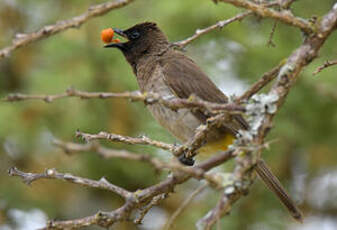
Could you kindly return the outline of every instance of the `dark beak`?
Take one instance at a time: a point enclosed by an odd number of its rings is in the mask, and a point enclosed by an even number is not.
[[[105,44],[104,48],[116,48],[123,49],[124,45],[123,43],[111,43],[106,45]],[[123,30],[117,28],[113,28],[114,32],[122,37],[127,38],[127,36],[123,31]]]
[[[123,49],[124,48],[124,44],[122,43],[111,43],[103,46],[105,47],[103,48],[116,48]]]
[[[115,32],[117,34],[125,38],[128,38],[126,34],[125,34],[123,30],[117,28],[113,28],[113,29]]]

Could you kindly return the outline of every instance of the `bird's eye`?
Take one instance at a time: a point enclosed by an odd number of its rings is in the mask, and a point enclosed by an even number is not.
[[[140,35],[140,33],[136,31],[132,32],[129,36],[130,39],[137,39]]]

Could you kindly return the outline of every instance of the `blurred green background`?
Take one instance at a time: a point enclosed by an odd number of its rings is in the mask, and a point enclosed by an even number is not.
[[[81,100],[77,98],[67,98],[48,104],[41,101],[27,101],[12,103],[0,103],[0,230],[23,229],[35,229],[42,226],[46,219],[71,219],[93,214],[98,210],[114,210],[124,202],[116,195],[100,190],[86,188],[60,181],[40,180],[29,187],[23,184],[19,178],[12,178],[7,175],[8,168],[15,166],[24,171],[41,172],[46,168],[54,168],[80,176],[95,179],[105,176],[109,181],[132,191],[152,185],[165,178],[165,174],[158,175],[146,164],[116,159],[104,160],[92,153],[79,154],[69,156],[51,145],[51,140],[55,137],[62,140],[80,142],[74,136],[76,129],[87,132],[107,131],[132,136],[145,134],[152,138],[173,143],[175,139],[156,123],[142,103],[131,103],[126,100],[115,99],[103,100]],[[328,68],[315,77],[312,72],[327,59],[337,59],[337,33],[329,37],[319,56],[303,73],[274,122],[275,126],[267,140],[278,140],[263,155],[269,165],[299,203],[306,217],[303,225],[294,223],[278,201],[258,179],[252,187],[249,195],[240,200],[233,208],[232,214],[221,221],[222,229],[325,229],[337,229],[337,131],[337,67]],[[124,92],[138,89],[132,72],[121,53],[113,49],[103,49],[99,31],[108,27],[127,28],[142,21],[155,21],[166,33],[171,41],[177,41],[192,35],[196,29],[205,27],[243,11],[226,4],[215,5],[211,0],[169,0],[163,1],[139,0],[121,9],[115,10],[104,16],[91,20],[78,29],[71,29],[13,52],[10,57],[0,60],[0,97],[16,92],[31,94],[51,94],[64,92],[69,86],[88,91]],[[268,47],[267,43],[274,21],[250,17],[240,22],[235,22],[222,30],[211,32],[187,46],[187,54],[192,57],[227,94],[239,94],[263,74],[289,55],[303,40],[302,34],[296,29],[278,22],[273,40],[277,47]],[[73,0],[1,0],[0,5],[0,48],[9,45],[15,34],[34,31],[45,25],[81,14],[92,4],[105,1]],[[138,226],[128,223],[116,225],[116,229],[159,229],[187,196],[199,185],[196,180],[178,187],[175,193],[148,214],[143,225]],[[194,223],[213,207],[219,195],[208,189],[197,197],[177,220],[173,229],[194,229]],[[331,8],[335,1],[331,0],[323,1],[308,0],[294,2],[293,9],[295,14],[304,17],[321,16]],[[164,158],[170,154],[148,147],[103,143],[108,146],[127,149],[140,153],[156,154]]]

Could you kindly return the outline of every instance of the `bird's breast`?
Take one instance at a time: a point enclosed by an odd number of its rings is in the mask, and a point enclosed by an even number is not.
[[[193,115],[193,114],[189,109],[185,109],[173,110],[165,106],[155,103],[157,104],[146,105],[155,119],[174,136],[183,142],[188,141],[192,137],[193,137],[196,129],[201,123],[201,121]],[[141,78],[137,77],[139,85],[142,91],[158,93],[162,97],[166,99],[171,99],[176,98],[176,96],[165,82],[163,73],[158,65],[157,67],[152,69],[150,76]]]

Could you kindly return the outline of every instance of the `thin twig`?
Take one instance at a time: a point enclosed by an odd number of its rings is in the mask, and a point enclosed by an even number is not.
[[[1,101],[6,102],[14,102],[28,100],[42,100],[45,102],[50,103],[54,101],[55,100],[64,98],[69,97],[78,97],[82,99],[93,99],[97,98],[101,99],[114,98],[122,98],[129,99],[135,101],[144,101],[149,100],[149,102],[152,98],[152,93],[151,95],[147,97],[143,94],[138,91],[126,92],[119,93],[101,92],[89,92],[77,90],[73,88],[67,88],[66,92],[58,94],[50,95],[41,94],[39,95],[30,95],[26,94],[16,93],[11,94],[6,97],[1,99]]]
[[[217,22],[217,23],[203,29],[197,29],[194,34],[190,37],[178,42],[172,44],[181,48],[185,47],[187,45],[201,36],[210,32],[216,29],[221,29],[225,26],[233,22],[242,20],[244,18],[252,14],[252,11],[246,11],[248,12],[241,13],[231,18],[221,21]]]
[[[171,227],[178,216],[182,213],[195,197],[203,191],[209,185],[205,184],[203,184],[200,186],[187,197],[184,201],[178,208],[171,216],[166,223],[164,229],[167,230],[171,229]]]
[[[171,192],[177,185],[185,182],[192,177],[200,177],[207,179],[208,174],[206,172],[239,154],[234,171],[231,175],[232,179],[231,183],[226,183],[223,194],[216,207],[203,219],[206,219],[206,229],[210,229],[213,224],[218,221],[221,216],[228,214],[234,202],[244,195],[253,181],[252,169],[255,164],[260,151],[246,152],[242,155],[240,148],[234,150],[232,149],[214,156],[208,160],[190,168],[184,167],[160,183],[132,193],[123,206],[111,212],[99,212],[94,215],[74,220],[58,221],[50,221],[45,229],[71,229],[85,227],[92,225],[96,225],[104,227],[110,227],[113,223],[129,219],[133,210],[146,206],[155,197],[161,194],[166,194]],[[337,3],[332,10],[324,16],[322,18],[317,26],[317,32],[306,38],[301,46],[293,52],[287,60],[287,62],[280,70],[276,81],[269,93],[276,99],[274,112],[266,112],[258,127],[258,134],[253,136],[253,139],[250,144],[262,145],[265,137],[271,126],[272,120],[283,104],[290,90],[294,85],[304,67],[310,63],[317,56],[320,49],[333,30],[337,27]],[[254,8],[256,4],[251,2],[240,0],[220,0],[241,7],[245,7],[253,11],[261,16],[271,17],[298,27],[307,32],[311,32],[311,27],[306,29],[308,23],[301,24],[302,20],[290,15],[284,14],[284,11],[279,12],[259,6]],[[27,182],[33,181],[34,174],[27,174]],[[40,174],[35,178],[50,178],[48,174]],[[96,147],[90,147],[89,144],[85,144],[85,148],[88,145],[90,150],[96,151],[101,149]],[[79,147],[75,145],[61,145],[64,147]],[[83,151],[84,146],[77,148]],[[173,165],[172,168],[181,167]],[[292,20],[292,22],[287,22],[287,20]],[[78,183],[81,184],[89,184],[87,183]]]
[[[269,71],[263,74],[261,78],[256,82],[247,90],[246,90],[244,94],[237,98],[236,101],[238,103],[248,100],[251,97],[258,92],[270,82],[277,77],[277,75],[284,63],[282,63],[280,64]]]
[[[224,188],[220,198],[215,207],[211,210],[201,219],[197,222],[197,226],[202,228],[203,229],[207,230],[211,230],[214,224],[219,222],[220,218],[227,214],[231,211],[232,205],[242,196],[240,195],[246,194],[248,189],[249,183],[253,183],[250,180],[247,185],[243,186],[241,181],[244,181],[243,178],[239,179],[238,177],[236,181],[233,180],[231,184],[230,184]]]
[[[117,150],[103,147],[99,143],[91,142],[84,144],[78,144],[70,142],[65,142],[58,140],[54,140],[54,144],[62,149],[67,153],[75,153],[82,152],[93,151],[97,154],[105,158],[118,158],[143,162],[147,162],[157,170],[165,170],[165,169],[173,171],[182,172],[196,179],[200,180],[204,179],[212,185],[217,188],[222,187],[216,175],[207,173],[206,172],[208,168],[204,169],[198,166],[190,167],[183,165],[176,161],[165,162],[155,157],[146,154],[132,153],[128,151],[124,150]],[[225,151],[224,154],[220,153],[217,158],[212,158],[217,162],[221,162],[228,159],[234,156],[234,154],[229,155]],[[214,164],[210,167],[215,167],[218,166]]]
[[[231,111],[244,112],[245,110],[244,106],[237,105],[233,103],[222,104],[205,101],[193,95],[191,95],[188,99],[174,98],[169,99],[161,97],[159,94],[150,92],[142,93],[140,91],[124,92],[120,93],[100,92],[89,92],[77,90],[73,88],[68,88],[65,93],[56,94],[52,95],[30,95],[18,93],[11,94],[6,97],[2,98],[0,101],[5,102],[14,102],[26,100],[42,100],[48,103],[52,102],[55,100],[70,97],[77,97],[83,99],[100,99],[117,98],[128,99],[132,101],[141,101],[147,104],[151,104],[158,103],[175,110],[182,108],[199,108],[207,112],[211,113],[215,113],[222,110]]]
[[[262,17],[266,17],[273,18],[280,21],[292,26],[298,27],[299,28],[305,32],[310,33],[314,31],[313,27],[307,20],[297,17],[294,16],[290,11],[284,10],[280,11],[280,12],[269,8],[262,4],[257,4],[253,2],[245,0],[215,0],[218,2],[222,2],[231,4],[237,7],[245,8],[245,9],[253,11],[256,14]]]
[[[275,43],[273,41],[273,37],[276,30],[277,25],[277,21],[276,20],[273,24],[273,26],[268,39],[267,44],[268,47],[276,47]]]
[[[27,45],[36,41],[43,39],[61,32],[71,28],[77,28],[90,19],[94,17],[100,16],[105,14],[109,12],[114,9],[120,8],[132,2],[134,0],[115,0],[91,6],[86,12],[80,15],[67,20],[59,21],[52,25],[47,25],[40,29],[35,32],[22,34],[17,34],[15,38],[12,42],[12,45],[4,48],[0,50],[0,59],[9,56],[11,52],[19,48]]]
[[[26,173],[19,170],[15,167],[13,167],[9,169],[8,174],[11,176],[16,176],[21,177],[24,183],[28,185],[35,181],[43,178],[46,179],[53,179],[64,180],[75,184],[79,184],[87,187],[98,188],[110,191],[115,193],[126,199],[131,195],[131,192],[110,183],[103,177],[99,180],[93,180],[85,178],[72,175],[68,173],[65,174],[57,172],[56,169],[46,169],[44,173]]]
[[[177,151],[177,147],[174,145],[151,139],[145,136],[138,137],[134,137],[124,136],[116,134],[104,132],[100,132],[97,134],[91,134],[78,131],[76,133],[76,137],[78,137],[82,138],[86,141],[88,142],[94,140],[102,139],[107,140],[114,142],[119,142],[132,145],[147,145],[166,150],[173,152],[173,153]]]
[[[312,61],[316,57],[319,50],[331,33],[337,26],[337,4],[335,4],[332,10],[324,16],[320,22],[317,34],[314,36],[307,38],[300,47],[291,54],[286,63],[279,72],[276,83],[273,86],[269,93],[269,94],[274,96],[277,100],[275,104],[275,108],[272,113],[267,113],[263,118],[258,127],[258,134],[253,139],[253,143],[262,144],[267,133],[271,126],[273,118],[282,105],[291,88],[297,80],[302,69]],[[231,206],[243,193],[238,191],[235,186],[233,189],[233,196],[227,196],[224,192],[224,195],[216,207],[197,224],[202,229],[210,229],[215,222],[218,221],[220,216],[227,214],[230,210]],[[240,181],[241,175],[248,175],[242,172],[249,172],[249,166],[254,162],[252,156],[246,153],[244,158],[237,158],[237,160],[244,160],[242,163],[236,164],[236,169],[233,175]],[[260,151],[257,151],[257,158]],[[243,1],[236,1],[241,3]]]
[[[183,154],[189,158],[193,158],[197,154],[197,150],[202,147],[205,143],[205,139],[208,133],[216,127],[218,127],[225,122],[228,118],[228,114],[222,113],[208,119],[205,125],[201,124],[196,130],[196,132],[192,138],[187,142],[182,145],[176,145],[165,143],[160,141],[154,140],[145,136],[138,137],[134,137],[124,136],[117,134],[105,132],[100,132],[97,134],[93,134],[76,131],[76,137],[82,138],[88,142],[94,140],[102,139],[107,140],[114,142],[119,142],[127,144],[134,144],[147,145],[151,146],[172,152],[177,158]]]
[[[235,196],[234,193],[230,198],[227,194],[223,193],[221,197],[215,207],[210,211],[201,219],[197,222],[197,226],[203,229],[207,230],[211,230],[213,225],[216,223],[220,224],[219,221],[220,220],[222,216],[226,215],[231,209],[231,204],[235,202],[239,197],[239,195],[232,186],[231,188],[233,191],[233,193],[236,192]],[[219,225],[217,225],[217,229],[219,229]]]
[[[254,164],[253,159],[256,157],[257,151],[247,151],[244,156],[238,157],[236,159],[236,165],[234,170],[226,181],[223,182],[226,186],[223,187],[222,193],[220,198],[216,206],[211,210],[201,219],[196,224],[198,229],[211,230],[212,226],[219,221],[221,217],[228,214],[231,210],[233,204],[243,195],[247,194],[250,186],[253,182],[255,177],[252,171]]]
[[[283,9],[287,9],[291,7],[290,6],[297,0],[279,0],[280,4],[280,5]]]
[[[315,75],[319,73],[324,69],[333,65],[337,65],[337,60],[329,61],[330,60],[326,61],[323,65],[319,66],[313,74]]]
[[[62,221],[52,220],[48,221],[47,226],[40,230],[50,230],[77,229],[94,225],[100,226],[104,228],[108,228],[115,223],[123,221],[128,219],[133,209],[135,209],[137,205],[137,202],[130,199],[121,207],[113,211],[109,212],[105,212],[99,211],[93,215],[82,218],[70,220],[66,220]]]
[[[159,159],[151,157],[151,156],[147,154],[143,154],[135,153],[125,150],[118,150],[114,149],[106,148],[100,145],[99,143],[95,142],[90,142],[85,144],[81,144],[70,142],[66,142],[59,140],[54,140],[53,143],[56,146],[62,149],[65,153],[69,154],[73,154],[75,153],[92,151],[99,155],[100,156],[107,159],[112,158],[118,158],[122,159],[138,161],[142,162],[146,162],[150,164],[155,168],[158,169],[162,169],[163,164]]]
[[[60,221],[49,221],[47,225],[44,229],[47,230],[58,229],[76,229],[93,225],[97,225],[106,228],[117,222],[129,219],[130,215],[132,211],[147,204],[149,200],[158,195],[162,194],[166,194],[172,192],[173,188],[179,184],[183,183],[188,180],[191,176],[184,174],[177,174],[174,176],[170,176],[165,180],[158,184],[154,185],[142,190],[138,190],[127,197],[125,204],[121,207],[113,211],[109,212],[97,212],[96,214],[82,218],[70,220]],[[232,158],[233,156],[233,149],[222,153],[216,156],[211,157],[210,159],[196,166],[202,170],[207,171],[214,167],[215,167]],[[80,147],[76,145],[62,145],[69,147],[69,146],[76,147],[76,149],[85,150],[84,146]]]
[[[238,14],[235,16],[231,18],[225,20],[219,21],[216,23],[208,27],[201,29],[197,29],[193,35],[183,40],[176,42],[173,43],[173,45],[179,47],[179,48],[183,48],[189,44],[190,43],[197,39],[201,36],[210,32],[216,29],[221,29],[231,23],[236,21],[240,21],[246,17],[253,14],[253,11],[249,10],[248,11]],[[263,4],[260,4],[266,7],[271,7],[279,4],[276,0],[275,2],[271,2]]]
[[[320,49],[326,40],[332,32],[336,29],[337,25],[337,3],[332,8],[320,21],[318,27],[317,33],[313,36],[308,37],[299,48],[296,49],[289,57],[279,72],[277,80],[270,90],[269,94],[277,96],[277,100],[275,104],[276,108],[273,112],[266,115],[264,119],[263,119],[259,128],[259,133],[257,137],[258,141],[258,145],[262,143],[269,130],[272,125],[272,121],[279,108],[282,106],[290,90],[294,85],[296,81],[299,77],[302,70],[306,65],[310,64],[312,60],[316,58]]]
[[[205,143],[205,140],[207,136],[207,134],[211,132],[211,130],[215,130],[213,129],[219,127],[228,119],[229,119],[228,114],[224,113],[222,113],[208,119],[207,120],[205,125],[201,125],[197,128],[195,133],[193,137],[191,140],[184,144],[185,148],[180,148],[180,150],[175,154],[179,156],[180,154],[184,153],[186,157],[190,158],[194,157],[197,153],[197,150],[202,147]]]
[[[134,221],[135,224],[141,224],[145,216],[150,210],[152,207],[158,205],[162,200],[166,199],[168,195],[167,193],[164,193],[154,197],[150,202],[148,205],[141,209],[139,215]]]

